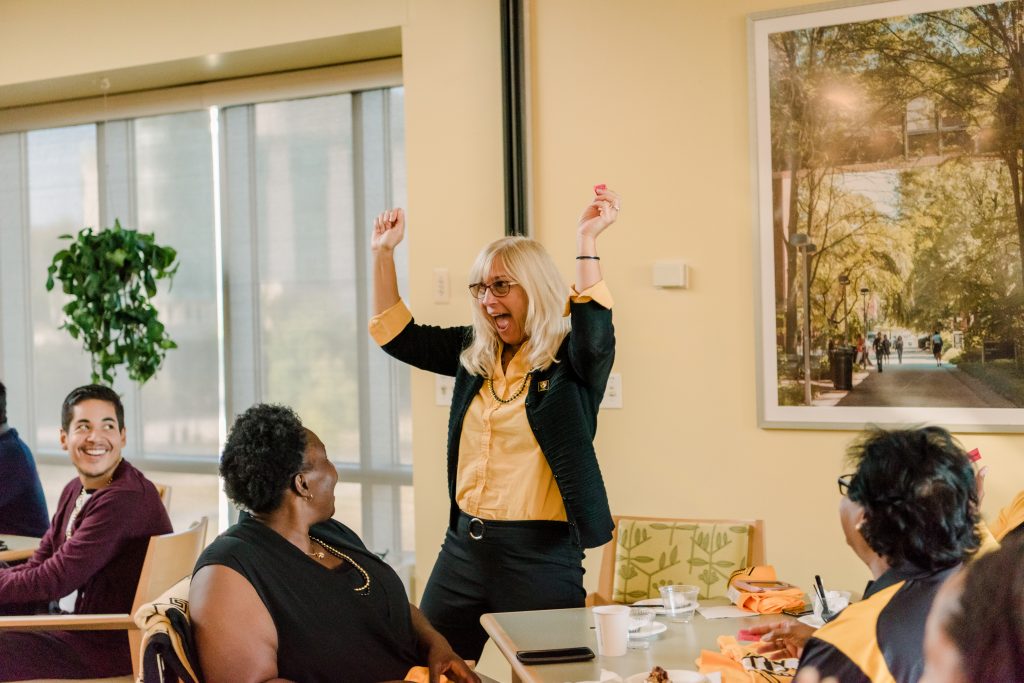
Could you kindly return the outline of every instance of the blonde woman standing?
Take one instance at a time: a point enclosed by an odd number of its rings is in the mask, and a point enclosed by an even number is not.
[[[415,367],[455,378],[447,446],[450,517],[446,536],[421,602],[421,609],[462,658],[477,660],[488,637],[478,622],[480,615],[490,612],[576,607],[584,605],[582,551],[610,541],[613,524],[593,444],[598,409],[613,362],[615,345],[610,295],[602,277],[596,239],[619,216],[619,195],[598,185],[577,226],[576,285],[569,291],[550,256],[538,242],[524,237],[505,237],[483,248],[469,274],[472,326],[443,328],[417,324],[399,296],[393,252],[404,236],[405,221],[402,209],[385,210],[375,221],[373,234],[375,314],[369,332],[387,353]]]

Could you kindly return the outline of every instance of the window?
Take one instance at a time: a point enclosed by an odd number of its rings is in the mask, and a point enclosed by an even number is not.
[[[411,564],[412,546],[402,527],[412,527],[412,514],[402,498],[411,496],[411,440],[409,436],[409,372],[373,346],[366,332],[371,301],[368,232],[372,217],[388,206],[404,203],[404,175],[400,148],[401,90],[393,89],[230,107],[222,113],[225,166],[236,169],[222,184],[225,206],[224,237],[234,247],[227,253],[230,330],[252,330],[252,335],[231,334],[230,375],[251,378],[251,384],[231,382],[229,404],[243,408],[258,399],[291,405],[324,442],[330,458],[339,466],[338,516],[359,531],[369,545],[397,565]]]
[[[180,264],[171,289],[161,288],[156,302],[167,331],[180,347],[168,355],[160,372],[141,389],[142,440],[147,457],[208,457],[219,452],[219,415],[217,277],[212,140],[209,112],[201,111],[136,119],[132,124],[135,168],[134,202],[138,225],[156,234],[159,242],[176,248]]]
[[[90,372],[89,359],[78,343],[59,327],[63,314],[61,309],[68,299],[56,288],[51,294],[43,287],[52,257],[60,247],[59,235],[76,233],[85,225],[96,225],[98,218],[98,188],[96,142],[96,125],[30,132],[26,137],[28,214],[30,264],[28,270],[30,296],[32,353],[34,358],[32,380],[34,392],[36,450],[59,452],[60,401],[72,387],[89,382]]]
[[[0,369],[12,395],[31,396],[29,406],[11,405],[11,416],[42,462],[67,463],[58,443],[60,401],[70,389],[89,380],[89,359],[60,326],[63,294],[45,291],[46,268],[60,245],[57,235],[114,223],[156,234],[157,241],[177,249],[181,265],[170,290],[162,287],[156,305],[179,349],[171,351],[157,376],[140,389],[119,377],[114,386],[125,398],[130,458],[144,468],[213,473],[222,435],[221,424],[259,400],[291,405],[309,427],[319,434],[340,471],[337,515],[397,567],[411,567],[413,531],[409,372],[377,349],[366,333],[371,298],[368,235],[373,216],[384,208],[405,203],[403,100],[400,86],[277,100],[264,93],[248,104],[235,98],[221,109],[187,108],[160,115],[0,134],[0,171],[16,179],[0,190],[0,286],[5,290],[0,337]]]

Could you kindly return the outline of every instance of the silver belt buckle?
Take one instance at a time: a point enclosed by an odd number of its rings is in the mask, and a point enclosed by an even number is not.
[[[474,540],[480,540],[484,537],[485,525],[483,521],[480,518],[474,517],[469,521],[469,537]],[[474,532],[474,524],[478,522],[480,530],[478,534]]]

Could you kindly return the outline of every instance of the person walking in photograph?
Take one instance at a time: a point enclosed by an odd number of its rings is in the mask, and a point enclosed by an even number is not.
[[[932,350],[937,366],[941,366],[941,360],[943,341],[941,336],[938,330],[935,330],[932,337]]]
[[[896,338],[895,345],[899,364],[902,364],[902,357],[904,345],[902,334]]]
[[[882,344],[883,355],[886,363],[890,363],[891,343],[887,335],[883,335]]]
[[[861,366],[865,368],[871,365],[869,354],[866,345],[864,336],[862,335],[858,337],[856,349],[856,355],[857,361]]]
[[[883,361],[884,349],[881,335],[876,335],[873,342],[873,346],[877,368],[880,374],[883,370]]]

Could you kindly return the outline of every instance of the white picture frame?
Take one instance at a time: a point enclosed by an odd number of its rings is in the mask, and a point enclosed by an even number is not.
[[[920,399],[895,396],[875,405],[851,405],[859,387],[865,389],[859,396],[869,395],[863,370],[853,374],[862,380],[837,401],[824,390],[808,404],[793,393],[793,380],[806,391],[803,372],[803,292],[793,291],[802,285],[805,258],[812,273],[808,280],[812,314],[809,321],[828,331],[810,330],[811,363],[817,366],[826,354],[825,335],[842,347],[851,327],[881,337],[883,330],[914,332],[914,339],[903,342],[919,364],[918,340],[932,332],[919,323],[897,323],[896,305],[905,313],[913,288],[909,285],[901,292],[886,270],[885,289],[868,286],[872,269],[866,266],[855,273],[849,253],[842,262],[836,250],[820,249],[807,258],[791,235],[804,231],[810,244],[820,240],[829,248],[829,220],[809,192],[801,199],[801,181],[811,186],[810,176],[820,171],[815,187],[828,187],[830,207],[856,204],[882,217],[897,241],[911,237],[898,232],[911,197],[909,175],[922,171],[950,174],[949,163],[969,164],[963,168],[981,167],[997,157],[976,142],[986,134],[977,107],[948,118],[945,95],[937,90],[931,114],[920,97],[903,103],[903,159],[890,155],[896,146],[879,123],[875,129],[849,124],[857,133],[842,132],[842,113],[836,118],[788,115],[812,97],[835,97],[839,107],[850,93],[824,94],[822,83],[800,78],[800,70],[810,73],[798,54],[801,43],[809,58],[812,44],[825,52],[812,36],[845,36],[850,44],[871,45],[872,36],[878,36],[879,54],[850,62],[870,65],[858,72],[846,62],[834,71],[860,77],[858,89],[871,92],[861,99],[879,98],[878,92],[894,85],[902,75],[893,67],[893,82],[887,85],[880,65],[893,58],[883,33],[901,34],[904,44],[927,45],[922,36],[911,35],[915,23],[924,31],[952,16],[968,20],[978,12],[997,11],[1014,4],[1024,17],[1024,2],[972,3],[954,0],[893,0],[886,2],[841,2],[756,14],[748,17],[752,174],[755,201],[754,221],[758,420],[761,428],[860,429],[869,424],[891,427],[932,422],[960,432],[1024,432],[1024,410],[1013,399],[980,391],[980,399],[975,398],[971,375],[962,395],[943,390],[930,397],[925,389]],[[964,349],[961,359],[967,356],[973,318],[953,313],[948,320],[935,317],[948,354]],[[806,145],[838,150],[817,169],[812,163],[783,165],[780,158],[803,158],[804,152],[791,153],[802,143],[785,143],[785,139],[812,140]],[[882,186],[858,190],[857,183],[873,172]],[[873,116],[887,105],[883,100],[861,106]],[[955,44],[954,28],[949,30],[947,50],[968,49]],[[812,370],[811,389],[828,382]],[[951,374],[963,371],[948,362],[940,368]],[[849,284],[843,285],[830,264],[838,266]],[[926,140],[928,120],[934,120],[933,139]],[[844,290],[844,302],[838,303],[838,289]],[[793,93],[805,88],[803,100]],[[868,142],[858,144],[858,133]],[[974,121],[964,124],[956,116]],[[906,374],[907,368],[892,368]]]

